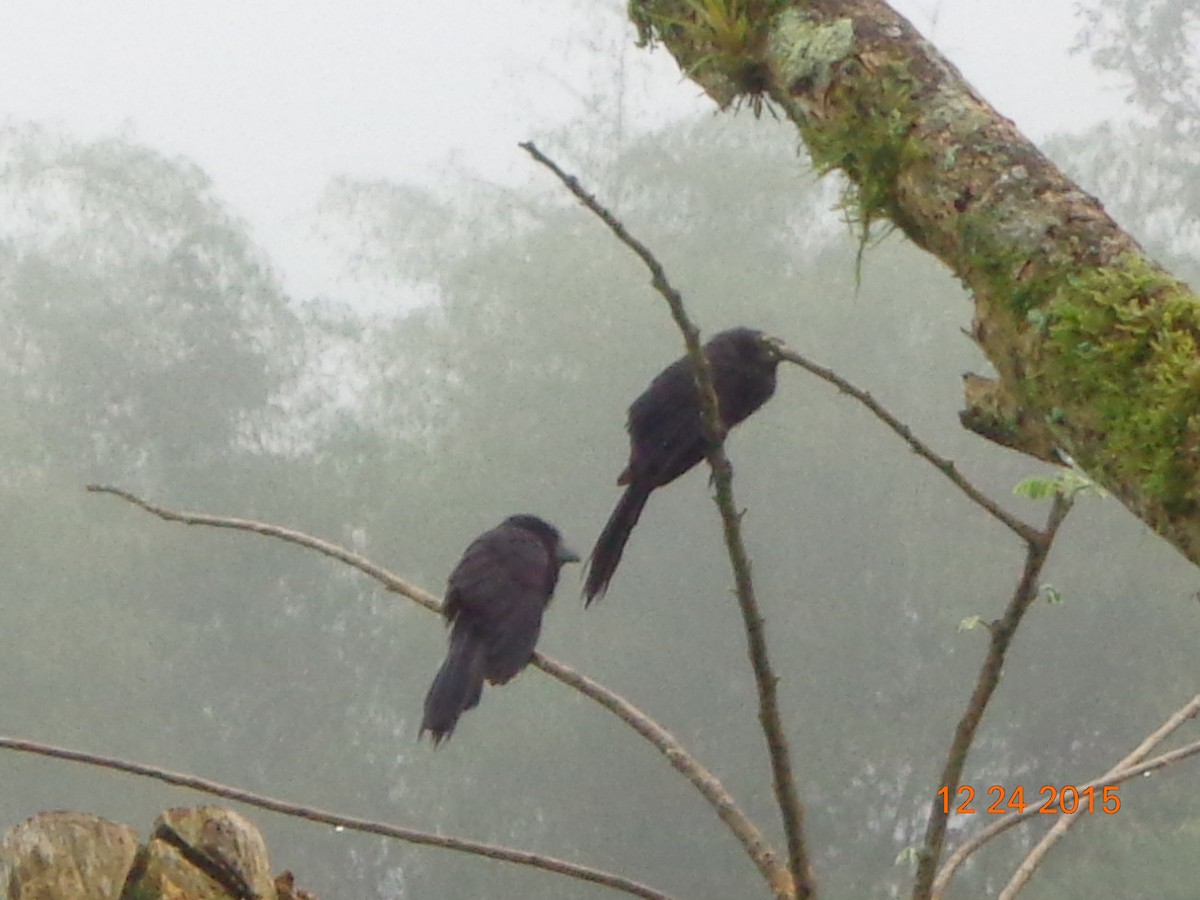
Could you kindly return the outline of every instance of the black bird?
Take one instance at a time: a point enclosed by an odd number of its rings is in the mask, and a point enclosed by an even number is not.
[[[579,556],[564,544],[557,528],[534,515],[513,515],[498,526],[480,535],[470,544],[449,577],[442,613],[451,629],[449,651],[426,696],[421,732],[430,731],[435,746],[451,735],[461,713],[478,705],[484,683],[505,684],[529,663],[539,635],[543,612],[551,600],[563,563],[579,561]]]
[[[629,408],[627,427],[631,445],[629,463],[616,482],[627,487],[597,540],[591,555],[584,590],[587,604],[606,591],[618,565],[626,543],[652,491],[680,477],[704,458],[705,441],[700,412],[700,400],[691,362],[686,355],[663,370]],[[771,340],[756,330],[743,327],[716,333],[704,347],[725,428],[736,426],[763,405],[774,394],[779,356]]]

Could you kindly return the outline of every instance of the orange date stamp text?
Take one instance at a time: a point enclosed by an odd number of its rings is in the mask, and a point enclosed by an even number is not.
[[[1072,785],[1057,786],[1046,784],[1039,789],[1038,814],[1048,815],[1063,814],[1067,815],[1102,812],[1106,814],[1115,814],[1121,806],[1117,785],[1089,786],[1080,789]],[[999,785],[993,785],[986,789],[986,795],[995,798],[985,808],[981,807],[984,799],[980,797],[980,807],[988,814],[1024,813],[1031,804],[1025,801],[1025,787],[1018,786],[1009,791]],[[952,795],[950,789],[944,786],[937,791],[944,813],[975,814],[976,789],[969,785],[961,785]]]

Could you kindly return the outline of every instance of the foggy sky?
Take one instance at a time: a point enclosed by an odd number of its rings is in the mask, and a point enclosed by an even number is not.
[[[217,192],[248,222],[297,297],[339,292],[338,265],[312,234],[312,215],[325,185],[335,175],[429,183],[455,170],[507,183],[529,180],[532,169],[514,145],[570,123],[614,113],[589,109],[585,92],[596,90],[576,48],[584,40],[624,57],[623,118],[632,129],[660,126],[669,119],[709,114],[712,104],[681,78],[668,53],[637,50],[620,2],[607,3],[594,13],[563,2],[480,3],[463,0],[434,4],[352,0],[344,3],[120,0],[8,0],[0,6],[0,115],[57,123],[86,138],[124,130],[151,147],[190,158],[214,179]],[[1069,54],[1077,28],[1073,0],[907,0],[895,4],[951,58],[985,97],[1036,141],[1055,131],[1076,130],[1110,116],[1120,107],[1119,89],[1103,80],[1083,57]]]

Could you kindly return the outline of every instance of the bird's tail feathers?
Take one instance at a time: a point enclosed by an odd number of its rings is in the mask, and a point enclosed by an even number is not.
[[[451,735],[461,714],[477,705],[481,696],[486,666],[487,648],[485,643],[466,627],[456,627],[452,633],[448,653],[430,688],[425,701],[423,720],[419,736],[429,730],[435,746]]]
[[[605,593],[619,563],[632,530],[636,524],[649,497],[650,489],[636,483],[630,483],[604,526],[591,554],[584,588],[585,604],[589,605],[597,597]]]

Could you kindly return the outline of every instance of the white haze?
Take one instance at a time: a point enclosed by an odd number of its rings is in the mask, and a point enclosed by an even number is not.
[[[245,3],[238,0],[57,0],[6,0],[0,7],[0,116],[50,122],[86,138],[120,131],[167,153],[188,157],[213,178],[217,193],[248,221],[295,297],[352,292],[339,277],[341,265],[314,234],[315,211],[326,184],[337,174],[435,185],[463,176],[520,185],[531,176],[531,166],[515,144],[589,118],[620,115],[625,128],[636,132],[676,118],[709,115],[712,105],[679,75],[668,54],[635,49],[620,1],[595,9],[559,2],[483,3],[459,0],[433,4],[351,0],[336,4],[303,0]],[[1076,31],[1075,0],[906,0],[895,5],[942,48],[986,98],[1036,140],[1055,132],[1074,131],[1113,115],[1120,107],[1119,91],[1070,50]],[[609,95],[597,109],[593,74],[578,70],[584,42],[605,48],[612,61]]]

